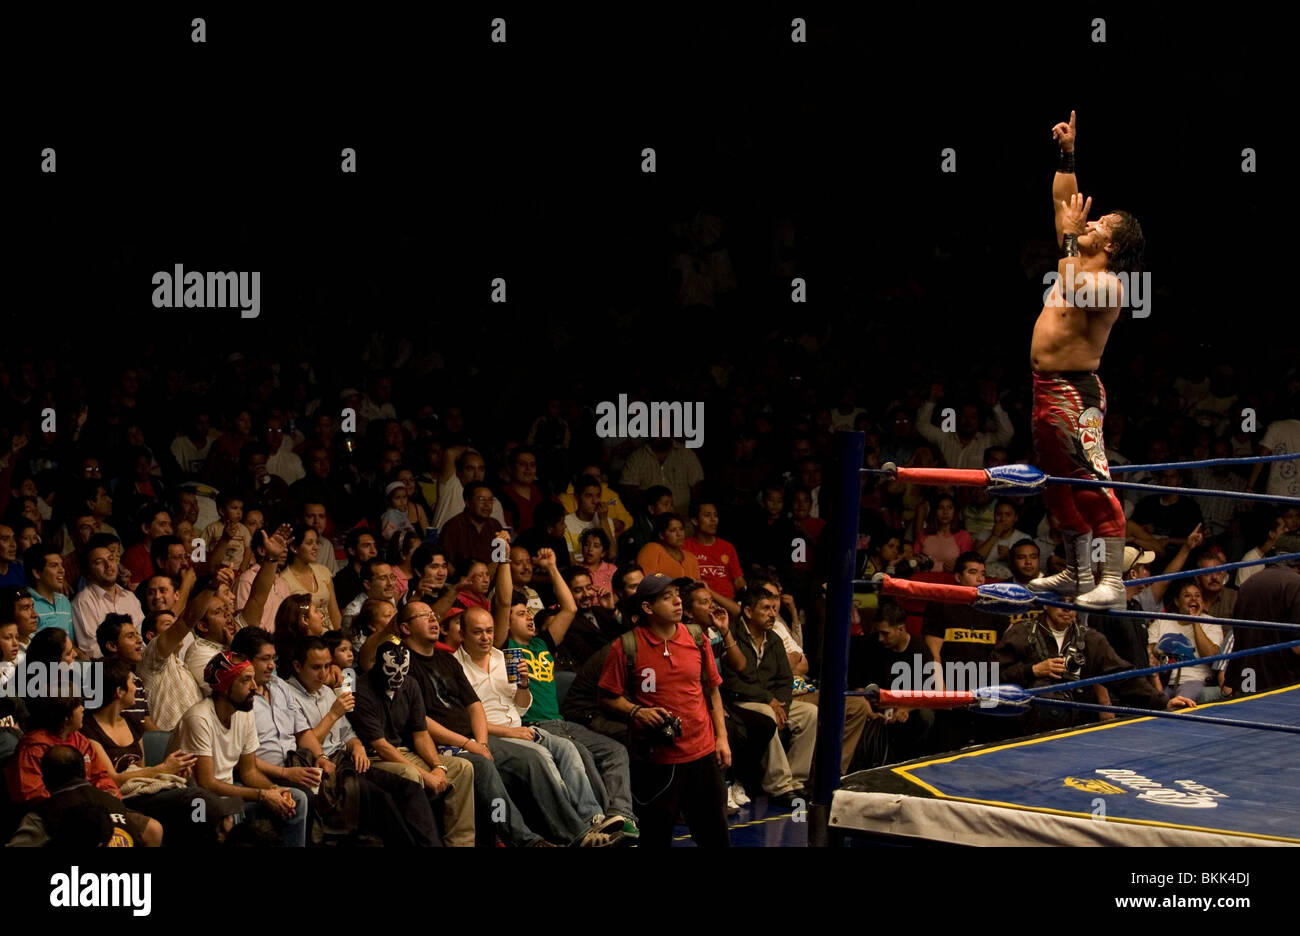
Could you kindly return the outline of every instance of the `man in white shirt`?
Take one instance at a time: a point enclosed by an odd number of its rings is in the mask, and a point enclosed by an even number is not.
[[[1253,466],[1247,490],[1254,491],[1261,472],[1267,467],[1269,476],[1266,494],[1278,496],[1300,496],[1300,458],[1269,463],[1258,463]],[[1268,427],[1258,446],[1258,454],[1265,456],[1271,455],[1294,454],[1300,452],[1300,419],[1289,418],[1272,421]]]
[[[871,709],[866,700],[859,697],[846,697],[845,722],[842,747],[842,771],[846,774],[863,734]],[[790,627],[781,617],[779,610],[770,631],[781,639],[796,685],[807,679],[809,663],[801,645],[795,640]],[[784,592],[779,582],[768,578],[758,577],[749,587],[761,587],[768,595],[777,599],[796,625],[798,621],[797,611],[792,596]],[[819,691],[809,691],[806,683],[801,691],[796,691],[795,699],[819,707]]]
[[[144,613],[135,595],[117,584],[119,567],[115,552],[110,543],[116,543],[116,537],[106,534],[97,534],[88,545],[86,574],[89,580],[86,588],[77,593],[71,601],[74,631],[78,648],[87,659],[98,659],[101,655],[96,636],[100,624],[108,613],[127,614],[138,627],[143,623]]]
[[[267,418],[264,433],[264,439],[269,455],[266,465],[268,473],[277,476],[288,485],[305,477],[306,473],[299,456],[293,452],[293,441],[283,431],[284,418],[279,411],[272,411]]]
[[[931,387],[930,398],[919,407],[915,423],[918,433],[940,450],[948,468],[977,469],[983,467],[984,453],[987,448],[1008,445],[1014,434],[1014,428],[1008,415],[997,401],[996,395],[990,392],[983,401],[990,406],[997,423],[997,430],[991,433],[979,431],[980,417],[979,407],[972,403],[963,405],[955,415],[955,432],[944,431],[942,427],[933,425],[931,421],[935,404],[943,397],[944,389],[940,383]]]
[[[202,676],[211,694],[187,711],[179,726],[179,748],[197,756],[194,773],[198,785],[220,796],[236,796],[245,801],[245,818],[266,818],[278,826],[284,846],[301,847],[306,844],[308,809],[307,795],[300,790],[275,786],[257,767],[256,754],[259,744],[253,711],[255,682],[251,662],[226,650],[209,660]],[[234,784],[235,768],[245,785]]]
[[[432,521],[434,527],[439,530],[451,519],[465,511],[464,484],[484,481],[486,473],[486,463],[479,451],[463,446],[453,446],[444,452],[442,473],[438,487],[438,500]],[[503,508],[499,499],[494,496],[491,517],[503,526],[507,526]]]
[[[532,706],[527,663],[520,661],[516,683],[509,682],[503,651],[493,646],[496,626],[491,612],[472,606],[462,614],[462,643],[456,654],[467,678],[483,706],[487,722],[489,750],[507,784],[522,771],[527,777],[527,791],[548,822],[544,831],[552,841],[588,847],[606,847],[623,841],[621,816],[608,822],[587,776],[583,761],[573,742],[540,729],[523,726],[521,712]]]
[[[170,447],[170,451],[183,474],[196,477],[202,473],[213,443],[220,437],[220,433],[210,427],[210,416],[205,410],[194,414],[194,421],[186,430],[175,437]]]

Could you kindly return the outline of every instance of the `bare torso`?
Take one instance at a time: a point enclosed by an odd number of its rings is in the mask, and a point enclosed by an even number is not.
[[[1078,308],[1062,303],[1060,280],[1054,284],[1047,302],[1043,307],[1034,329],[1031,345],[1031,366],[1035,372],[1096,371],[1100,366],[1102,355],[1112,328],[1119,315],[1119,308],[1104,309]]]

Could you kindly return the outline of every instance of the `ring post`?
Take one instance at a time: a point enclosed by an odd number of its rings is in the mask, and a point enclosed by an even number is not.
[[[829,819],[832,796],[840,781],[842,741],[844,728],[851,618],[861,487],[860,481],[865,449],[865,433],[841,431],[835,434],[835,462],[833,511],[829,519],[832,562],[829,571],[825,629],[822,651],[813,803],[809,811],[809,846],[826,848],[829,844]]]

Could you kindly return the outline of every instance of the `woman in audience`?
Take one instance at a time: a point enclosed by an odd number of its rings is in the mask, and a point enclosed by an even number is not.
[[[933,562],[935,571],[953,572],[956,558],[964,552],[973,550],[973,546],[970,535],[965,531],[953,497],[945,494],[938,498],[931,519],[928,501],[922,501],[918,507],[914,523],[915,533],[913,547],[914,554],[928,556]]]
[[[189,781],[197,756],[180,750],[171,751],[159,764],[146,766],[142,739],[144,732],[141,721],[125,718],[121,712],[134,702],[137,679],[129,663],[117,658],[104,661],[102,687],[104,704],[83,720],[82,732],[108,764],[108,775],[118,787],[126,807],[159,820],[167,831],[166,844],[202,844],[216,842],[220,814],[215,795]],[[204,800],[204,809],[196,814],[197,799]],[[204,817],[196,822],[195,814]]]
[[[111,777],[106,757],[81,730],[85,715],[83,699],[76,695],[30,699],[27,731],[5,769],[6,787],[12,803],[33,807],[48,799],[52,793],[45,786],[40,764],[45,753],[55,746],[66,745],[75,749],[86,762],[85,777],[93,786],[120,799],[120,791]],[[160,846],[163,839],[163,827],[158,821],[129,808],[124,808],[125,825],[129,832],[146,846]]]
[[[285,680],[294,674],[291,663],[295,645],[307,636],[320,636],[325,630],[323,615],[310,595],[303,593],[296,593],[285,598],[277,610],[273,637],[277,656],[277,673]]]
[[[1221,625],[1159,618],[1150,622],[1148,629],[1148,646],[1153,666],[1164,660],[1158,658],[1167,655],[1160,648],[1161,639],[1172,634],[1183,638],[1195,657],[1204,657],[1219,653],[1223,642],[1223,631]],[[1156,675],[1163,685],[1166,698],[1181,696],[1194,699],[1198,704],[1217,700],[1223,696],[1217,682],[1217,674],[1209,664],[1198,664]],[[1199,616],[1204,615],[1204,601],[1199,586],[1193,581],[1184,581],[1171,588],[1165,594],[1165,610],[1184,615]]]
[[[76,645],[65,631],[56,627],[46,627],[38,630],[32,637],[27,647],[26,654],[28,665],[76,662],[78,657]]]
[[[685,538],[685,523],[679,514],[667,512],[654,516],[653,527],[656,541],[648,543],[638,552],[637,563],[646,574],[663,573],[675,578],[682,577],[700,580],[700,571],[696,557],[682,549]]]
[[[328,569],[317,561],[319,549],[318,535],[314,529],[303,524],[297,524],[293,531],[293,559],[280,574],[292,593],[307,592],[324,621],[325,630],[340,628],[342,616],[337,604],[331,575]]]

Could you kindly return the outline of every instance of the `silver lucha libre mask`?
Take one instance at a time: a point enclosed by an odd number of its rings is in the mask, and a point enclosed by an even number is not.
[[[379,662],[382,668],[382,673],[386,681],[387,695],[391,699],[404,683],[409,670],[410,660],[409,653],[406,647],[400,644],[388,644],[380,651]]]

